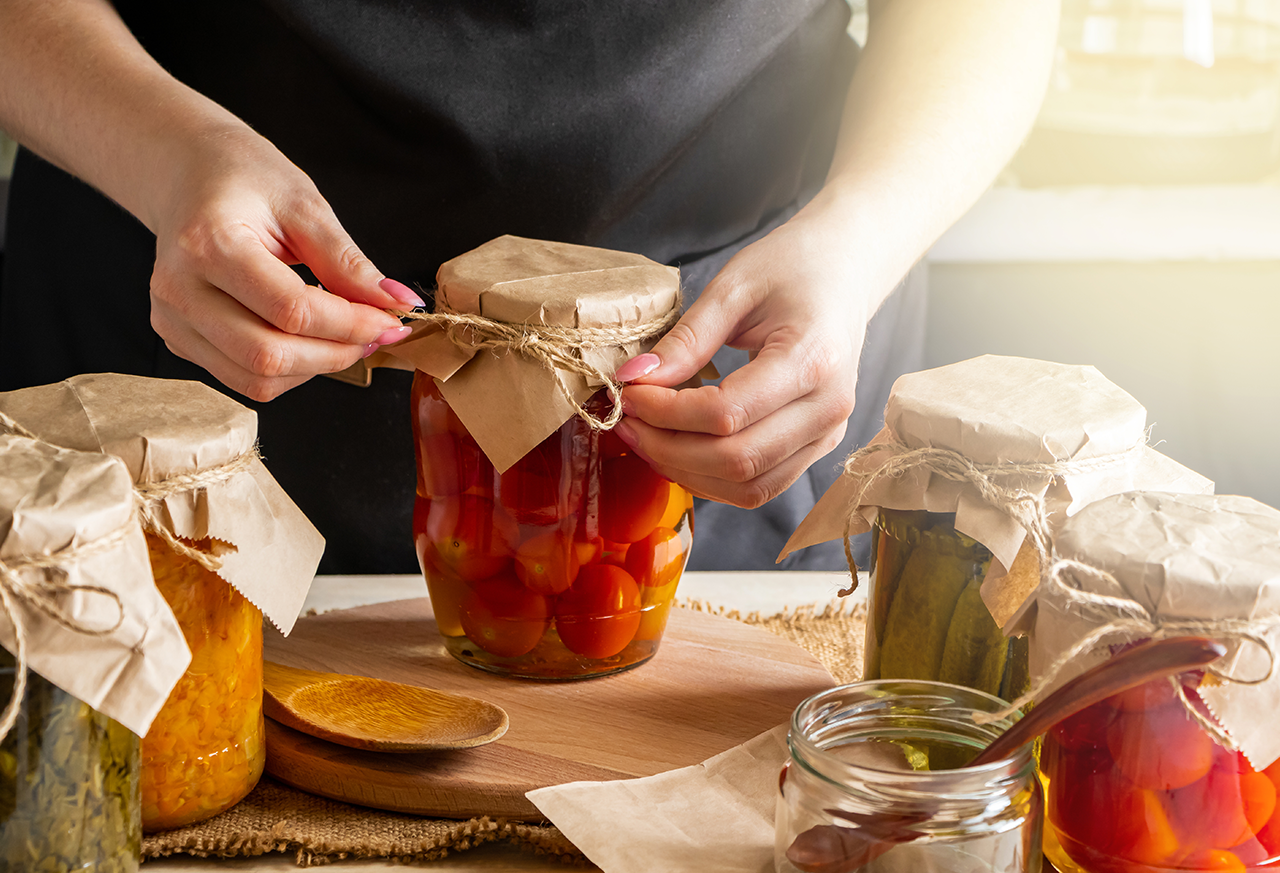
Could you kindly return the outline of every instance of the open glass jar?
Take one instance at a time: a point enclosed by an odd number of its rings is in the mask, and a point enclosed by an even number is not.
[[[500,475],[442,397],[433,378],[419,370],[411,390],[417,468],[417,494],[414,517],[415,544],[441,635],[450,654],[466,664],[510,676],[549,679],[571,679],[602,675],[638,665],[656,653],[692,538],[692,496],[657,473],[611,433],[594,430],[575,416]],[[587,403],[588,411],[603,413],[607,402],[599,395]]]
[[[873,532],[864,679],[914,679],[946,682],[972,688],[1010,700],[1017,698],[1029,685],[1026,637],[1008,639],[997,626],[979,592],[993,555],[978,541],[954,530],[955,514],[879,508]]]
[[[935,682],[871,681],[829,689],[804,701],[794,713],[788,739],[791,757],[780,778],[776,817],[775,869],[780,873],[803,871],[886,873],[891,870],[922,873],[1036,873],[1041,869],[1042,795],[1030,746],[995,764],[972,768],[963,766],[1012,723],[1007,720],[979,726],[972,715],[1000,711],[1005,702],[981,692]]]
[[[148,832],[179,827],[209,818],[233,806],[254,788],[263,772],[266,753],[263,714],[263,649],[262,612],[224,580],[192,559],[177,554],[158,537],[146,534],[156,586],[171,607],[193,656],[189,667],[168,698],[141,744],[142,822]]]

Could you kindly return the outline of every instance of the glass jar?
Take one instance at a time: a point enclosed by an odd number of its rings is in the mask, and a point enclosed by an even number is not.
[[[1040,765],[1047,798],[1046,854],[1061,873],[1110,873],[1114,871],[1247,871],[1280,868],[1280,813],[1276,805],[1280,763],[1257,772],[1243,755],[1220,747],[1187,712],[1170,680],[1155,680],[1087,708],[1050,731],[1044,739]],[[1189,700],[1209,717],[1195,690],[1202,678],[1198,671],[1178,677]]]
[[[574,416],[504,473],[498,474],[439,392],[434,379],[419,370],[411,389],[417,472],[417,494],[413,523],[416,548],[445,648],[458,660],[479,668],[511,676],[547,679],[570,679],[602,675],[639,665],[656,652],[691,544],[692,496],[655,472],[612,433],[595,431]],[[604,396],[598,394],[586,405],[594,414],[607,412]]]
[[[141,831],[138,787],[139,742],[131,731],[29,670],[25,695],[16,724],[0,745],[0,869],[16,871],[122,873],[140,869]],[[13,692],[15,664],[12,655],[0,649],[0,699],[8,700]]]
[[[914,679],[944,682],[974,688],[1012,701],[1029,687],[1027,638],[1005,638],[982,600],[980,589],[993,555],[986,547],[954,529],[955,514],[879,508],[873,532],[869,586],[869,617],[866,634],[864,679]]]
[[[157,536],[146,534],[156,586],[171,607],[190,648],[192,660],[143,739],[141,780],[143,828],[149,832],[180,827],[209,818],[233,806],[253,789],[263,771],[265,756],[263,711],[263,647],[261,611],[223,579],[189,558],[177,554]],[[207,549],[208,541],[192,544]]]
[[[1011,724],[1011,719],[978,726],[972,715],[1000,711],[1005,702],[981,692],[935,682],[871,681],[834,688],[809,698],[795,710],[787,739],[791,756],[780,777],[776,814],[775,869],[780,873],[803,871],[883,873],[900,870],[915,873],[1037,873],[1042,867],[1043,800],[1030,745],[1001,762],[974,768],[963,766]]]

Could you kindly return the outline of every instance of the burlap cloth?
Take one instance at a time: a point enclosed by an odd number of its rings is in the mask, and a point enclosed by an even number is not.
[[[555,827],[481,818],[464,821],[431,819],[369,809],[305,794],[265,776],[251,794],[228,812],[194,826],[147,836],[143,844],[144,860],[181,853],[204,857],[245,857],[277,852],[292,852],[299,866],[318,866],[342,859],[388,859],[404,863],[437,860],[448,854],[495,841],[505,841],[531,852],[556,857],[570,865],[586,866],[586,859]],[[746,616],[694,602],[682,606],[715,613],[766,629],[809,650],[841,684],[858,680],[861,671],[865,610],[861,603],[848,610],[838,603],[821,608],[807,607],[764,618],[754,612]]]

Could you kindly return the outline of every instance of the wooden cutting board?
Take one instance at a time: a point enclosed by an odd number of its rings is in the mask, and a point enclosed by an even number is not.
[[[698,763],[787,721],[801,700],[835,683],[824,667],[806,651],[762,629],[694,610],[673,609],[658,653],[646,664],[613,676],[574,682],[543,682],[502,678],[461,664],[446,653],[426,598],[361,607],[300,619],[289,638],[267,633],[266,658],[296,667],[369,676],[456,692],[492,701],[508,711],[511,727],[501,740],[475,749],[441,753],[390,754],[355,750],[318,740],[267,720],[267,772],[286,783],[315,794],[370,807],[439,817],[466,818],[483,815],[521,820],[543,818],[524,795],[535,788],[581,780],[610,780],[645,776]]]

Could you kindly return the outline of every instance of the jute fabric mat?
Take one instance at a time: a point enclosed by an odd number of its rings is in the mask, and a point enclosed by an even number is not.
[[[147,836],[143,843],[143,859],[185,854],[203,857],[250,857],[275,852],[292,853],[299,867],[318,866],[345,859],[385,859],[406,863],[430,861],[489,842],[505,841],[531,852],[559,858],[568,865],[586,866],[586,858],[553,826],[527,824],[483,817],[466,821],[432,819],[359,807],[310,795],[265,776],[247,798],[224,814],[193,826]],[[764,618],[755,613],[744,615],[692,601],[683,607],[718,614],[769,630],[811,652],[841,684],[859,679],[866,611],[860,603],[850,610],[837,603],[822,608],[807,607]]]

